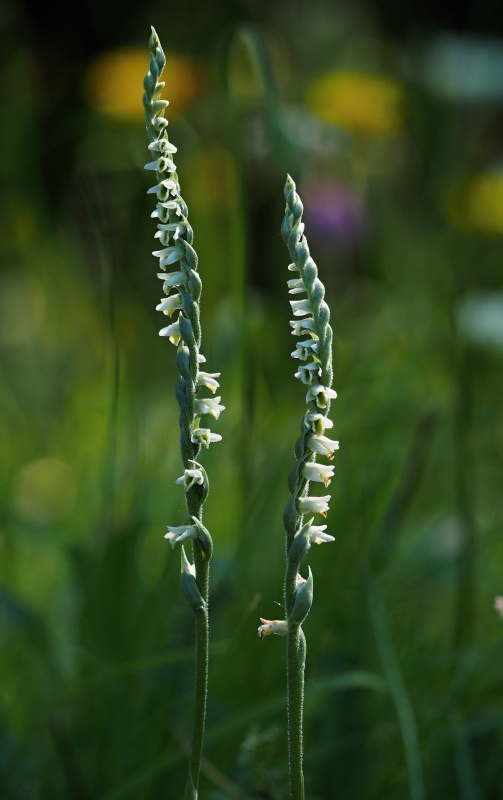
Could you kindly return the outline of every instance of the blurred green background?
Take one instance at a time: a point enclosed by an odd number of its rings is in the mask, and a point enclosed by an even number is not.
[[[306,778],[308,800],[503,799],[503,622],[492,605],[502,593],[503,319],[503,25],[490,3],[400,5],[394,2],[246,1],[122,4],[109,0],[66,7],[20,0],[3,4],[0,13],[0,195],[1,510],[0,529],[0,798],[7,800],[176,800],[183,791],[192,708],[193,619],[179,588],[179,556],[164,541],[165,526],[184,523],[176,403],[174,349],[161,338],[152,212],[141,98],[150,24],[155,24],[168,57],[165,93],[183,196],[188,204],[203,281],[203,347],[210,371],[220,371],[225,414],[212,428],[224,437],[203,458],[212,483],[204,518],[213,535],[210,699],[201,798],[286,800],[284,641],[257,639],[258,617],[280,617],[284,550],[281,518],[305,394],[294,375],[286,289],[288,254],[279,236],[286,171],[292,173],[304,202],[307,236],[331,305],[334,334],[334,437],[340,440],[328,527],[337,542],[308,553],[315,580],[315,604],[307,621]]]

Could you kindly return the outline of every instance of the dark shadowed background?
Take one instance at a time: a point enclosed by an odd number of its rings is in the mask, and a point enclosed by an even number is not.
[[[167,55],[165,96],[183,196],[188,204],[202,278],[203,349],[211,372],[221,372],[222,416],[211,428],[224,437],[203,456],[212,483],[204,520],[213,534],[210,695],[201,800],[287,800],[284,641],[257,638],[258,617],[281,617],[284,548],[281,522],[294,446],[304,409],[304,389],[294,378],[287,287],[289,257],[279,235],[286,173],[292,174],[304,201],[307,239],[327,290],[334,332],[334,437],[340,441],[327,530],[337,541],[309,552],[315,587],[313,608],[305,626],[308,643],[305,743],[307,800],[501,800],[503,796],[503,622],[493,602],[503,591],[503,375],[503,19],[492,3],[304,2],[88,2],[63,8],[18,0],[0,8],[0,454],[0,797],[4,800],[178,800],[183,790],[192,708],[193,619],[179,589],[179,555],[164,541],[165,526],[185,522],[181,488],[173,347],[161,337],[155,248],[142,101],[150,25],[155,25]]]

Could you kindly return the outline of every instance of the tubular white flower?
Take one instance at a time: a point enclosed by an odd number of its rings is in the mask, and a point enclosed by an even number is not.
[[[309,299],[304,299],[302,300],[293,300],[289,301],[292,308],[293,316],[300,316],[307,315],[312,313],[311,305]]]
[[[225,410],[225,406],[220,405],[221,396],[214,398],[197,398],[195,401],[195,414],[209,414],[216,419],[218,419],[222,411]]]
[[[168,337],[171,342],[176,346],[177,346],[181,338],[181,336],[178,319],[177,321],[159,331],[159,336]]]
[[[267,636],[274,634],[286,637],[288,628],[286,620],[269,620],[260,618],[262,625],[258,629],[258,636],[262,639]]]
[[[187,282],[187,276],[185,272],[179,271],[169,273],[157,273],[157,277],[163,281],[163,290],[167,295],[171,288],[182,286],[185,286]]]
[[[160,303],[156,306],[156,310],[163,312],[165,315],[170,316],[176,311],[182,309],[182,303],[180,295],[178,293],[161,299]]]
[[[299,270],[297,266],[293,263],[292,263],[288,265],[287,269],[292,272],[299,272]]]
[[[158,203],[158,207],[167,211],[174,211],[177,216],[182,216],[182,211],[179,203],[175,200],[169,200],[162,202]],[[156,216],[156,212],[153,212],[152,216]],[[163,221],[166,221],[166,216],[165,214]]]
[[[316,462],[307,462],[303,464],[301,471],[303,476],[309,481],[322,482],[325,486],[329,485],[334,474],[334,467],[330,465],[323,465]]]
[[[318,383],[315,383],[310,386],[306,396],[306,402],[314,401],[317,407],[322,408],[326,408],[328,404],[329,400],[337,398],[337,392],[331,388],[325,387]]]
[[[318,353],[318,338],[311,338],[297,343],[297,347],[291,354],[292,357],[302,360],[306,360],[311,357],[312,357],[313,353]]]
[[[317,497],[307,497],[299,498],[297,502],[300,513],[319,513],[326,517],[329,509],[328,503],[330,499],[330,495]]]
[[[179,193],[179,184],[174,180],[169,178],[163,180],[148,190],[146,194],[155,194],[162,203],[169,200],[169,196],[176,197]]]
[[[168,526],[168,532],[163,537],[168,540],[172,547],[174,548],[177,543],[187,539],[197,539],[199,531],[195,525],[185,525],[181,526]]]
[[[310,362],[310,363],[299,366],[298,370],[295,374],[295,377],[302,381],[304,383],[308,385],[312,384],[313,380],[320,376],[321,372],[321,366],[319,362]]]
[[[155,233],[154,238],[157,238],[163,246],[170,246],[170,241],[176,242],[185,231],[183,230],[184,226],[174,223],[170,225],[158,225],[159,230]]]
[[[333,421],[327,417],[318,412],[308,412],[304,419],[304,423],[305,427],[312,430],[317,435],[323,434],[324,430],[333,428]]]
[[[311,525],[309,532],[309,539],[312,544],[320,544],[335,541],[334,537],[324,532],[328,525],[316,526]]]
[[[297,320],[290,321],[290,324],[293,329],[291,334],[296,336],[303,335],[306,330],[315,332],[315,326],[313,317],[306,317],[305,319]]]
[[[196,386],[204,386],[214,393],[219,386],[219,384],[216,378],[220,376],[221,373],[209,373],[202,371],[198,371],[196,382]]]
[[[150,214],[151,218],[156,218],[163,222],[167,222],[169,218],[169,213],[162,205],[158,203],[155,210]]]
[[[297,294],[306,291],[306,287],[302,278],[295,278],[287,281],[287,286],[288,284],[290,294]]]
[[[160,267],[162,268],[182,259],[184,255],[184,251],[180,247],[176,246],[169,246],[161,250],[153,251],[151,254],[160,259]]]
[[[173,154],[177,152],[177,148],[166,138],[161,138],[163,139],[158,139],[148,145],[148,149],[152,151],[157,151],[163,154],[167,154],[169,153]]]
[[[184,474],[178,478],[175,482],[178,485],[184,486],[186,492],[195,484],[204,485],[204,476],[202,471],[198,468],[184,469]]]
[[[168,127],[168,120],[163,117],[159,116],[152,120],[152,123],[155,129],[159,132],[164,128]]]
[[[172,159],[162,156],[155,161],[147,163],[144,167],[144,169],[154,171],[161,173],[167,171],[171,173],[176,172],[176,167]]]
[[[155,233],[154,238],[159,239],[160,244],[164,246],[169,246],[171,239],[171,233],[168,231],[159,230]]]
[[[207,448],[208,450],[210,443],[221,441],[222,436],[218,434],[212,433],[210,429],[206,428],[197,428],[192,431],[191,436],[191,442],[199,444]]]
[[[159,231],[167,232],[171,233],[173,240],[177,240],[180,236],[186,233],[186,226],[181,222],[176,222],[172,223],[165,223],[167,224],[159,223],[157,226],[159,230],[154,236],[159,236]]]
[[[326,456],[329,460],[333,458],[335,451],[339,449],[339,441],[332,440],[321,434],[314,434],[309,437],[308,444],[309,448],[314,452],[321,455]]]

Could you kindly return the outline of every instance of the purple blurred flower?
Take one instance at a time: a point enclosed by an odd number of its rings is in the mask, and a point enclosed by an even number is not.
[[[328,180],[322,180],[304,187],[302,193],[304,205],[306,222],[310,232],[326,239],[349,245],[359,243],[367,231],[367,214],[363,198],[355,189],[342,183]]]

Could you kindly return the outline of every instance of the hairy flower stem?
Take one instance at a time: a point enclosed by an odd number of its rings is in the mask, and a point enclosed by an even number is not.
[[[333,541],[333,537],[325,533],[326,526],[313,526],[314,517],[304,524],[304,515],[308,513],[327,515],[329,496],[309,496],[310,481],[329,485],[334,467],[316,463],[319,455],[332,458],[340,443],[325,436],[325,430],[333,426],[328,416],[331,400],[337,396],[332,388],[332,332],[329,322],[329,309],[324,300],[324,288],[318,277],[316,264],[310,256],[302,221],[303,207],[292,179],[288,176],[285,187],[286,209],[281,231],[292,260],[288,270],[298,274],[288,281],[289,291],[296,298],[290,301],[295,319],[290,323],[295,336],[307,337],[298,343],[292,357],[308,363],[299,365],[296,377],[308,387],[306,402],[308,406],[301,424],[301,434],[295,445],[295,462],[288,479],[290,496],[284,511],[283,519],[286,536],[286,563],[284,591],[285,620],[262,620],[258,635],[262,638],[274,633],[287,637],[287,703],[290,794],[291,800],[304,800],[303,751],[303,713],[306,642],[302,627],[311,607],[313,594],[313,577],[309,567],[307,580],[299,574],[300,565],[311,544]],[[305,292],[308,298],[297,298]]]
[[[327,418],[330,407],[330,399],[335,396],[332,386],[332,329],[328,323],[330,312],[324,300],[325,290],[319,279],[316,265],[310,255],[302,221],[303,207],[292,179],[288,176],[285,187],[286,209],[281,231],[293,262],[288,269],[300,276],[288,282],[294,296],[303,291],[307,292],[307,300],[294,300],[290,302],[294,315],[308,319],[291,322],[293,333],[309,337],[292,355],[310,363],[300,367],[296,376],[309,387],[306,400],[313,404],[312,412],[306,415],[301,426],[301,434],[295,446],[296,463],[289,476],[290,496],[283,515],[286,537],[285,607],[288,621],[287,647],[288,754],[289,758],[290,794],[292,800],[304,800],[303,737],[304,680],[306,660],[306,640],[301,626],[310,609],[312,601],[312,574],[305,581],[299,574],[300,563],[312,541],[318,541],[310,522],[304,525],[304,511],[310,510],[326,515],[328,498],[308,497],[310,480],[322,480],[327,486],[329,468],[316,465],[317,453],[323,452],[323,442],[330,441],[319,435],[332,424]],[[331,442],[326,453],[330,458],[339,443]],[[307,420],[318,417],[325,421],[307,424]]]
[[[306,639],[301,626],[290,623],[288,627],[287,640],[287,702],[288,724],[288,747],[289,761],[290,793],[292,800],[304,800],[303,749],[303,716],[304,684],[306,653]]]
[[[200,371],[200,366],[205,360],[200,352],[201,334],[199,305],[202,283],[197,270],[198,260],[193,245],[193,231],[188,219],[188,209],[182,197],[173,156],[176,151],[167,134],[168,121],[162,115],[168,103],[159,97],[165,84],[159,80],[165,64],[165,57],[157,34],[153,28],[149,42],[151,55],[149,69],[144,81],[145,94],[143,99],[150,150],[155,160],[145,166],[155,173],[156,183],[148,192],[156,196],[156,208],[152,215],[158,221],[155,238],[159,239],[160,249],[152,254],[159,258],[164,295],[156,309],[171,318],[177,312],[176,320],[160,331],[160,335],[168,338],[177,348],[176,360],[179,376],[176,385],[176,398],[179,406],[180,444],[184,473],[176,482],[184,486],[186,506],[189,522],[184,525],[169,528],[166,535],[172,546],[191,538],[193,563],[187,559],[183,544],[181,548],[182,567],[181,582],[183,592],[195,614],[195,702],[192,740],[185,800],[197,800],[207,703],[209,630],[208,625],[209,564],[212,553],[212,540],[202,521],[204,503],[209,491],[208,480],[205,470],[197,461],[201,448],[221,439],[220,435],[200,426],[200,416],[209,414],[217,419],[224,407],[219,404],[220,398],[198,397],[201,386],[214,392],[218,386],[217,375]],[[166,268],[171,266],[175,271],[166,273]]]
[[[195,612],[195,628],[196,654],[195,677],[195,705],[193,727],[193,733],[190,753],[189,770],[185,791],[184,800],[197,800],[200,769],[204,737],[207,700],[208,678],[209,629],[207,603],[203,608]],[[201,569],[199,577],[203,577],[207,586],[207,579],[209,575],[209,569],[206,569],[206,576],[201,576]],[[200,593],[205,597],[204,591]],[[197,560],[196,562],[196,574],[197,572]]]

